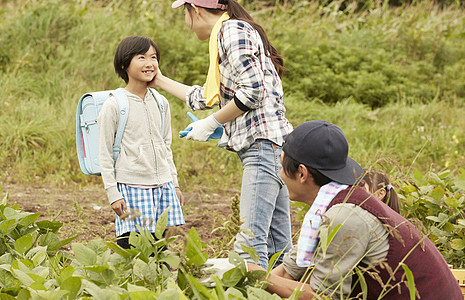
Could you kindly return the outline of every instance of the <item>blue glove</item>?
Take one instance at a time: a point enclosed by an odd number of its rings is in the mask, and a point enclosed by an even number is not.
[[[205,139],[201,138],[191,138],[195,140],[206,141],[207,141],[211,139],[219,139],[221,138],[223,133],[223,129],[222,125],[218,126],[214,130],[212,129],[213,132]],[[182,138],[188,135],[193,128],[194,123],[199,121],[199,119],[194,115],[190,112],[187,112],[188,115],[193,122],[187,127],[182,131],[179,132],[179,137]],[[200,120],[201,123],[206,122],[208,118],[209,119],[213,118],[213,119],[218,125],[218,123],[215,118],[214,120],[213,114],[205,119]],[[210,123],[214,124],[210,120],[209,124]],[[212,126],[208,126],[206,127],[210,127]]]

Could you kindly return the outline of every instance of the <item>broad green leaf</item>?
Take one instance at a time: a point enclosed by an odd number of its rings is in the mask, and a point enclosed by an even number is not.
[[[76,260],[80,263],[85,266],[93,266],[97,261],[97,255],[93,250],[88,248],[82,244],[78,243],[72,243],[72,248],[74,252]]]
[[[0,287],[2,290],[9,289],[14,289],[19,287],[20,285],[19,279],[15,278],[16,277],[10,273],[12,272],[2,269],[0,269]]]
[[[451,241],[451,245],[452,249],[457,250],[461,250],[465,249],[465,240],[463,239],[454,239]]]
[[[41,214],[39,213],[27,213],[18,223],[24,227],[26,227],[30,225],[38,219]]]
[[[78,293],[81,288],[81,279],[78,277],[68,277],[60,284],[60,288],[69,292],[69,294],[67,294],[66,299],[75,299]]]
[[[167,255],[163,253],[162,254],[159,260],[161,262],[166,262],[172,268],[177,269],[180,263],[180,257],[174,254],[168,255]]]
[[[131,232],[129,238],[129,243],[134,246],[137,251],[141,253],[141,259],[144,259],[144,261],[147,261],[149,256],[153,253],[153,249],[151,241],[143,234],[143,231],[139,232]]]
[[[244,275],[242,271],[237,267],[234,268],[229,270],[224,273],[223,276],[222,280],[225,286],[230,287],[236,286],[244,277]]]
[[[72,241],[78,237],[79,237],[79,235],[75,235],[75,236],[62,240],[52,246],[49,247],[51,248],[46,248],[50,251],[55,251],[68,244]]]
[[[275,269],[275,264],[278,258],[282,255],[282,251],[278,252],[272,255],[272,256],[269,261],[268,266],[268,272],[271,272],[274,267]]]
[[[201,299],[213,299],[211,300],[217,299],[216,294],[214,297],[214,294],[210,293],[208,289],[199,282],[190,274],[186,274],[186,277],[196,298]]]
[[[108,269],[110,267],[107,265],[102,265],[104,266],[97,265],[99,266],[88,266],[83,268],[86,270],[91,271],[96,273],[100,273],[103,272],[103,271]]]
[[[465,226],[465,219],[459,219],[458,221],[457,219],[457,224]]]
[[[107,247],[112,250],[116,253],[125,258],[129,258],[131,255],[127,250],[120,247],[115,243],[113,242],[107,242]]]
[[[12,271],[17,279],[24,285],[26,286],[30,286],[33,282],[34,284],[34,280],[23,271],[21,270],[12,268]]]
[[[204,248],[204,244],[202,243],[198,234],[194,227],[192,227],[189,232],[188,236],[187,249],[187,264],[190,265],[194,264],[198,266],[200,266],[205,263],[208,257],[208,253],[202,253],[202,249]]]
[[[219,300],[226,300],[225,295],[225,289],[223,284],[219,277],[216,275],[212,275],[212,277],[211,277],[215,283],[215,288],[216,294]]]
[[[42,284],[42,286],[45,281],[45,278],[41,276],[37,275],[33,273],[28,273],[27,275],[37,283]]]
[[[47,234],[45,233],[50,232],[57,233],[59,229],[63,226],[63,223],[56,221],[43,220],[36,223],[39,228],[39,232],[42,234]]]
[[[423,180],[423,175],[419,170],[415,170],[414,175],[413,174],[414,179],[418,182],[422,182]]]
[[[6,293],[0,293],[0,299],[3,300],[16,300],[19,298],[15,297],[14,297]]]
[[[44,286],[44,285],[38,282],[33,282],[29,287],[34,290],[38,291],[39,290],[45,291],[47,290]]]
[[[7,220],[0,222],[0,233],[4,234],[5,235],[9,234],[14,228],[15,230],[16,224],[16,220],[14,219],[11,219]]]
[[[137,259],[134,263],[132,270],[133,274],[141,279],[144,279],[146,276],[147,278],[147,273],[149,270],[149,265],[145,262],[143,260]]]
[[[241,292],[237,289],[233,287],[229,287],[224,294],[226,299],[246,299]]]
[[[434,188],[430,195],[432,198],[438,202],[440,202],[444,196],[445,192],[445,190],[441,187],[438,187]]]
[[[258,263],[259,259],[259,255],[257,253],[256,249],[252,247],[244,245],[245,244],[240,244],[242,250],[250,255],[250,257],[255,261],[253,262]]]
[[[43,246],[47,247],[47,249],[59,249],[55,246],[59,243],[59,239],[56,233],[50,232],[46,232],[48,233],[43,234],[40,239],[40,244]]]
[[[171,207],[170,205],[169,207],[164,210],[157,221],[155,231],[155,237],[158,239],[162,239],[168,222],[168,213]]]
[[[252,287],[248,287],[247,290],[248,299],[257,299],[257,300],[261,299],[265,299],[276,300],[276,299],[280,300],[283,299],[275,294],[271,294],[265,290],[263,289]]]
[[[411,300],[415,300],[415,286],[413,274],[409,268],[408,267],[408,266],[402,263],[401,265],[403,268],[405,272],[408,283],[409,292],[410,298]]]
[[[458,189],[465,190],[465,169],[460,168],[459,172],[456,177],[455,181],[455,185]]]
[[[412,193],[417,191],[416,187],[412,185],[407,185],[402,187],[402,191],[408,194],[408,193]]]
[[[443,227],[443,230],[447,231],[445,232],[453,233],[455,230],[455,226],[452,224],[448,222],[446,222]]]
[[[1,256],[0,257],[0,265],[5,264],[12,264],[12,263],[14,260],[14,258],[12,254],[10,253],[6,253]]]
[[[49,276],[51,269],[49,267],[41,266],[37,266],[31,270],[32,273],[41,277],[45,278]]]
[[[33,248],[26,254],[26,258],[32,261],[32,262],[34,266],[38,266],[44,262],[47,257],[47,254],[46,247],[38,246]]]
[[[60,270],[60,272],[59,279],[63,282],[69,278],[74,274],[75,270],[73,266],[71,265],[68,266]]]
[[[440,223],[441,221],[438,217],[434,216],[428,216],[425,218],[435,222]]]
[[[18,253],[22,255],[28,250],[32,247],[33,241],[33,239],[31,235],[29,234],[30,235],[25,235],[16,240],[14,244],[15,248],[15,249]]]
[[[154,299],[152,300],[161,299],[158,297],[157,299],[157,295],[156,293],[149,290],[145,291],[139,291],[129,292],[130,299],[133,300],[144,300],[149,299],[147,300]],[[167,298],[170,299],[181,299],[178,297],[176,298]],[[177,292],[175,289],[174,292],[177,293]],[[165,291],[165,293],[167,292],[169,291]],[[172,291],[174,291],[173,290],[169,290]]]
[[[181,291],[177,289],[172,288],[166,290],[159,295],[158,298],[154,298],[154,299],[163,300],[186,300],[188,299]],[[134,294],[130,293],[131,299],[135,299],[131,296]],[[147,299],[145,298],[138,298],[141,300]]]
[[[7,220],[12,219],[19,219],[20,217],[20,213],[16,210],[10,207],[6,207],[3,212],[4,215]]]
[[[110,285],[115,277],[114,271],[110,269],[106,269],[101,272],[101,275],[104,281],[107,285]]]

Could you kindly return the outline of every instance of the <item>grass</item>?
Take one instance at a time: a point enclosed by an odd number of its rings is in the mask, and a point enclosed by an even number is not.
[[[311,2],[299,1],[290,6],[263,6],[250,4],[250,10],[255,19],[265,27],[271,40],[284,56],[289,71],[283,79],[287,116],[294,126],[311,119],[325,119],[341,127],[349,140],[350,155],[364,166],[382,164],[387,173],[407,176],[417,169],[423,171],[449,169],[456,171],[465,161],[463,153],[464,138],[465,54],[465,13],[458,5],[441,9],[428,0],[416,5],[391,8],[375,2],[371,9],[358,12],[351,5],[343,11],[337,10],[337,3],[321,8]],[[182,10],[172,10],[168,0],[150,1],[55,1],[18,0],[0,3],[0,85],[4,88],[0,102],[0,167],[4,170],[0,176],[2,182],[24,183],[39,182],[56,185],[75,184],[101,184],[100,178],[81,175],[75,153],[75,107],[80,96],[85,92],[117,88],[124,83],[114,75],[112,64],[115,48],[122,38],[134,34],[151,36],[161,49],[161,69],[164,74],[187,84],[203,84],[208,65],[207,43],[199,41],[184,23]],[[238,190],[241,179],[241,163],[234,153],[217,148],[215,142],[197,143],[177,138],[177,133],[190,123],[184,104],[165,93],[170,103],[172,115],[173,150],[181,188],[193,191]],[[212,112],[198,112],[202,118]]]

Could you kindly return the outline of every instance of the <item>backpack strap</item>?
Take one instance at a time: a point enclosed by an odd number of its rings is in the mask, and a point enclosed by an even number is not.
[[[127,96],[125,91],[123,88],[119,88],[111,92],[111,95],[115,96],[118,104],[119,110],[119,114],[118,125],[115,137],[113,148],[113,158],[115,164],[121,150],[121,144],[124,131],[129,113],[129,104]]]
[[[151,88],[149,88],[149,90],[154,98],[155,98],[155,100],[158,104],[161,116],[161,121],[162,127],[161,125],[162,131],[161,130],[162,135],[162,139],[164,137],[165,127],[165,107],[163,101],[163,99],[161,98],[159,93],[155,90]]]

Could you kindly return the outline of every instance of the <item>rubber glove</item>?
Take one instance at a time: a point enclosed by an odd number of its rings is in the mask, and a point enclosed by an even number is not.
[[[208,117],[204,119],[200,120],[194,115],[188,111],[188,115],[193,122],[184,130],[179,132],[180,139],[187,135],[187,139],[191,139],[199,141],[207,141],[211,139],[220,139],[223,134],[223,129],[222,124],[217,121],[214,117],[213,114]]]

